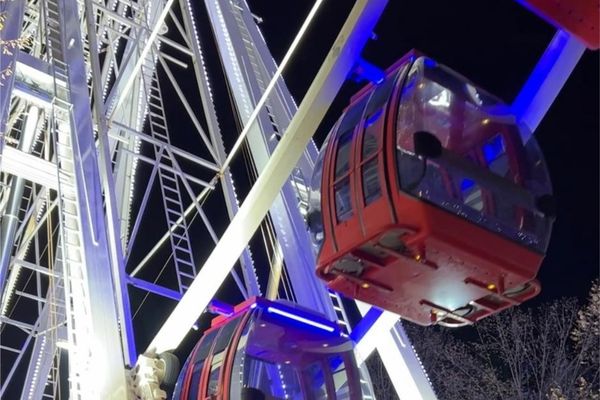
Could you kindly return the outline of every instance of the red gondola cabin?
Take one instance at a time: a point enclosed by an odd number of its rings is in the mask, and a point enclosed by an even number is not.
[[[547,247],[553,219],[551,187],[543,157],[534,138],[523,144],[518,126],[506,105],[463,77],[427,58],[410,53],[385,72],[385,79],[378,85],[370,84],[354,96],[327,139],[317,161],[311,184],[311,194],[307,222],[319,249],[317,273],[330,288],[348,296],[394,312],[407,319],[423,325],[438,323],[453,326],[468,324],[535,296],[541,288],[535,278]]]
[[[290,303],[274,302],[258,298],[253,298],[236,307],[230,315],[215,318],[210,329],[206,331],[183,366],[174,391],[173,400],[276,400],[290,399],[295,400],[310,399],[362,400],[359,373],[353,353],[353,343],[336,324],[319,315]]]

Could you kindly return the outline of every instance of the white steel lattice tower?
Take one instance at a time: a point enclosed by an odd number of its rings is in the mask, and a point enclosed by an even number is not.
[[[0,154],[2,223],[0,241],[0,345],[2,372],[0,398],[56,398],[68,392],[70,398],[120,399],[128,396],[127,369],[133,366],[145,343],[135,343],[128,286],[162,296],[174,305],[189,288],[204,261],[205,254],[221,237],[220,221],[237,214],[238,202],[230,170],[220,170],[227,157],[223,138],[232,135],[220,127],[206,62],[222,66],[237,118],[245,126],[277,68],[245,0],[216,0],[204,2],[213,37],[199,38],[191,0],[54,0],[0,1]],[[259,280],[249,250],[245,251],[231,275],[242,297],[257,295],[286,297],[349,325],[339,297],[314,277],[314,257],[301,212],[307,196],[306,186],[318,151],[311,142],[270,209],[266,230],[275,238],[266,251],[272,257],[269,286]],[[251,127],[246,141],[253,170],[262,171],[298,109],[281,78]],[[370,348],[386,349],[383,361],[390,368],[407,368],[423,399],[435,397],[397,318],[387,315],[379,321],[387,336]],[[215,39],[219,60],[204,60],[203,45]],[[158,234],[148,235],[146,223],[159,214]],[[206,202],[210,196],[226,206],[217,212],[207,210]],[[368,375],[364,369],[363,394],[372,397]],[[195,144],[185,148],[177,147],[183,136]],[[141,245],[144,256],[135,253]]]

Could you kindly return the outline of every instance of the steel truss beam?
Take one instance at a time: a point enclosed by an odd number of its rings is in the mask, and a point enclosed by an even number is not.
[[[90,25],[90,18],[82,18],[79,25],[75,24],[83,36],[89,31],[97,34],[81,40],[83,55],[74,65],[82,62],[95,99],[104,98],[107,90],[110,94],[106,104],[94,100],[94,128],[99,134],[96,144],[100,151],[99,166],[110,158],[117,160],[114,169],[117,182],[116,189],[111,186],[111,177],[104,172],[101,179],[107,203],[111,204],[111,192],[123,196],[119,199],[122,243],[126,244],[131,200],[130,193],[135,181],[134,177],[136,161],[144,157],[147,161],[155,163],[153,159],[139,153],[140,144],[146,142],[161,149],[170,159],[170,172],[176,175],[194,201],[191,184],[207,184],[184,173],[178,160],[190,161],[214,174],[225,155],[215,118],[209,107],[204,108],[208,129],[207,135],[181,92],[179,94],[191,120],[215,161],[204,159],[170,145],[159,142],[141,131],[142,122],[147,112],[149,83],[138,73],[128,94],[124,92],[122,82],[128,82],[132,71],[127,68],[142,59],[140,49],[151,47],[142,65],[145,71],[153,70],[158,59],[176,89],[180,86],[166,62],[174,62],[181,66],[193,67],[202,101],[209,105],[211,96],[189,3],[181,1],[183,22],[176,21],[179,30],[185,32],[182,44],[157,34],[155,44],[148,40],[158,16],[164,9],[160,2],[152,2],[151,8],[141,4],[133,7],[123,2],[115,1],[105,2],[79,1],[88,11],[87,16],[94,14],[99,17]],[[40,60],[40,42],[36,40],[37,52],[19,53],[17,67],[18,84],[12,92],[16,104],[34,104],[50,112],[57,86],[62,93],[73,86],[64,76],[53,76],[54,65]],[[53,199],[59,186],[56,171],[60,164],[27,154],[9,147],[3,172],[14,174],[53,190],[45,197]],[[56,342],[51,342],[50,348],[31,359],[27,381],[35,387],[34,392],[45,387],[45,373],[34,374],[35,365],[45,365],[53,371],[57,364],[52,361],[56,352]],[[48,222],[51,214],[48,210],[40,217],[34,208],[30,208],[26,215],[39,222],[33,230],[23,223],[18,233],[26,238],[25,242],[45,240],[39,227]],[[40,273],[46,268],[38,253],[35,265],[14,257],[12,263],[11,282],[20,282],[30,268]],[[12,289],[11,294],[3,298],[15,297],[16,302],[6,301],[10,306],[20,301],[36,301],[40,312],[39,323],[43,327],[42,308],[50,302],[42,293],[34,294]],[[109,129],[111,155],[107,156],[103,133],[106,120],[114,108],[114,95],[127,96]],[[230,214],[235,213],[236,201],[230,174],[220,174]],[[255,274],[246,274],[244,283],[233,273],[243,295],[258,294]],[[159,41],[191,59],[187,62],[164,54],[157,49]],[[112,299],[100,302],[121,304],[121,309],[127,309],[123,295],[114,295]],[[116,235],[111,232],[112,226],[118,226],[114,215],[108,215],[110,242],[114,244]],[[43,38],[48,33],[43,30],[44,22],[39,20],[32,25],[43,29],[36,34]],[[216,240],[218,235],[212,229],[207,217],[203,216],[211,237]],[[122,327],[127,331],[129,324],[127,316],[121,315],[119,319]],[[123,341],[123,348],[132,350],[134,341],[130,338]],[[31,171],[17,168],[19,162],[35,166]],[[249,253],[245,252],[244,263],[252,268]],[[43,4],[32,2],[26,9],[33,10]],[[123,258],[111,250],[112,261]],[[22,245],[21,258],[26,254],[27,243]],[[43,12],[38,12],[28,17],[42,18]],[[46,276],[55,279],[55,273],[47,270]],[[195,200],[191,206],[203,213]],[[122,18],[106,18],[109,12]],[[95,61],[93,55],[106,54]],[[77,101],[78,107],[90,102]],[[157,169],[162,172],[166,167],[160,164]],[[119,274],[120,267],[115,267],[114,274]],[[18,360],[25,360],[21,351]],[[135,355],[130,354],[129,359],[134,361]],[[55,200],[49,209],[57,206]],[[24,399],[31,395],[23,392]],[[125,21],[135,22],[124,26]],[[116,82],[108,84],[115,76]],[[89,53],[90,48],[99,51]],[[66,44],[61,40],[59,47]]]
[[[305,23],[279,66],[276,65],[249,11],[246,6],[225,1],[206,2],[208,12],[219,49],[219,53],[238,116],[245,125],[223,165],[223,169],[227,168],[243,142],[247,143],[250,151],[252,167],[260,174],[278,142],[271,137],[282,135],[297,107],[280,76],[307,25]],[[313,248],[305,228],[304,220],[298,208],[300,193],[294,190],[300,174],[308,177],[312,172],[312,166],[317,154],[316,147],[310,142],[301,157],[295,170],[301,172],[290,177],[290,181],[285,184],[270,210],[270,220],[278,242],[270,250],[273,258],[281,261],[271,263],[270,268],[275,271],[274,276],[282,276],[275,270],[282,270],[283,261],[278,255],[280,251],[289,266],[286,270],[293,287],[291,298],[334,319],[335,315],[323,284],[313,278],[314,265]],[[311,20],[321,2],[316,2],[307,19]]]
[[[111,116],[113,122],[100,132],[108,132],[108,159],[117,159],[114,171],[116,183],[112,189],[106,173],[101,179],[106,191],[118,194],[118,214],[108,218],[117,229],[116,217],[124,221],[120,232],[123,246],[133,247],[135,243],[127,243],[130,213],[130,191],[134,184],[136,159],[153,160],[139,153],[140,143],[145,142],[158,147],[172,158],[186,159],[212,172],[218,170],[226,158],[207,75],[189,1],[180,0],[182,20],[163,2],[145,2],[131,3],[124,1],[86,1],[77,2],[92,7],[99,18],[91,24],[83,18],[74,25],[84,37],[88,31],[95,32],[96,43],[81,39],[81,56],[74,57],[79,69],[83,60],[87,83],[92,85],[95,99],[109,95],[106,103],[98,102],[93,126],[95,130]],[[13,381],[18,363],[26,361],[27,350],[33,342],[35,357],[31,358],[22,398],[38,397],[44,390],[49,372],[56,370],[57,340],[67,340],[65,322],[58,323],[49,319],[49,305],[56,308],[57,298],[64,297],[49,289],[50,281],[54,285],[62,274],[56,262],[53,269],[48,269],[44,260],[49,249],[43,249],[44,231],[57,204],[55,198],[58,182],[56,172],[58,165],[53,158],[36,156],[16,149],[3,136],[0,141],[0,168],[2,172],[43,186],[49,190],[33,201],[16,236],[21,238],[16,256],[12,258],[9,283],[31,276],[34,287],[16,289],[11,284],[10,295],[17,300],[8,303],[7,292],[2,293],[3,305],[30,302],[37,305],[38,316],[34,323],[3,315],[0,324],[17,326],[24,338],[19,346],[0,345],[0,351],[12,352],[17,356],[7,380],[0,386],[0,396],[4,397],[8,384]],[[28,106],[34,105],[49,111],[53,105],[48,93],[74,86],[60,77],[53,77],[50,63],[39,60],[41,45],[39,38],[47,34],[39,8],[42,3],[37,1],[4,3],[9,9],[8,23],[2,33],[2,39],[18,37],[19,33],[37,38],[23,52],[0,59],[0,71],[13,61],[17,72],[0,89],[0,133],[4,134],[18,118],[7,124],[13,104],[20,109],[19,114]],[[148,84],[131,67],[135,64],[154,70],[156,62],[160,64],[181,100],[189,118],[214,160],[207,160],[158,141],[142,132],[142,123],[147,112]],[[521,121],[534,131],[583,52],[583,46],[563,32],[559,32],[513,105]],[[201,122],[191,108],[168,63],[193,69],[204,112]],[[398,328],[390,330],[378,340],[378,348],[388,369],[398,367],[398,352],[407,344]],[[260,293],[249,252],[244,251],[244,282],[238,282],[244,295]],[[229,172],[219,175],[230,215],[237,213],[237,201]],[[154,33],[165,10],[181,36],[182,43],[163,35]],[[185,181],[185,190],[193,199],[186,211],[196,211],[199,197],[193,193],[181,167],[172,166],[172,172]],[[92,62],[89,52],[90,47],[102,54],[93,76],[102,78],[89,81]],[[133,278],[127,282],[150,291],[174,294],[165,289],[149,285]],[[182,58],[176,58],[160,51],[161,45],[175,49]],[[362,341],[359,347],[366,356],[376,347]],[[36,75],[38,89],[22,78]],[[83,78],[77,85],[82,93],[88,93]],[[119,98],[124,107],[115,112],[115,98]],[[122,302],[122,296],[115,295],[109,301]],[[50,77],[50,86],[38,85]],[[129,90],[124,90],[125,82],[132,82]],[[77,105],[89,104],[87,97]],[[281,111],[293,114],[292,107]],[[114,242],[117,233],[108,242]],[[47,347],[42,351],[44,339]],[[96,145],[88,143],[91,150]]]
[[[273,153],[270,160],[248,195],[219,242],[200,271],[198,276],[149,346],[149,349],[160,352],[176,348],[212,298],[267,212],[304,150],[322,117],[351,69],[362,48],[370,36],[373,29],[386,4],[385,0],[364,0],[357,2],[293,119],[285,134]]]
[[[564,31],[558,30],[553,38],[517,97],[512,104],[512,110],[518,119],[527,129],[522,130],[522,138],[525,143],[533,134],[577,64],[585,49],[585,45]]]

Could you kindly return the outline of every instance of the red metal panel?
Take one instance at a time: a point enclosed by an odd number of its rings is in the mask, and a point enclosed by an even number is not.
[[[384,110],[383,114],[375,124],[375,128],[379,131],[377,155],[377,172],[379,181],[381,188],[381,196],[366,206],[364,201],[365,195],[365,190],[362,184],[362,170],[365,164],[362,159],[362,150],[359,145],[355,155],[357,164],[363,164],[356,169],[356,179],[357,190],[355,194],[356,202],[358,205],[358,211],[361,217],[363,239],[368,238],[372,232],[376,232],[380,230],[385,226],[392,224],[396,222],[394,209],[392,205],[387,181],[389,178],[385,160],[387,156],[386,149],[388,146],[388,133],[394,125],[395,117],[395,111],[396,101],[393,99],[398,96],[398,83],[397,81],[389,99],[384,106]],[[357,138],[357,143],[362,143],[366,131],[362,128],[361,133]],[[387,73],[389,79],[394,79],[389,76],[396,75],[397,68]],[[400,81],[405,78],[401,76]]]
[[[355,172],[356,164],[354,155],[356,151],[356,138],[359,127],[355,127],[349,151],[349,171],[347,176],[349,178],[352,208],[352,216],[347,219],[339,221],[336,215],[335,182],[335,174],[336,152],[340,137],[338,136],[332,143],[333,150],[329,160],[331,164],[328,189],[329,198],[328,209],[330,210],[331,220],[333,227],[335,241],[339,252],[346,252],[350,251],[357,238],[362,237],[361,226],[359,218],[358,207],[355,194],[358,190],[355,180],[356,170]],[[339,182],[342,178],[340,177],[337,181]]]
[[[400,314],[405,318],[424,325],[431,324],[431,306],[422,301],[437,305],[441,309],[453,310],[506,288],[519,286],[534,279],[541,263],[542,256],[442,210],[399,193],[402,212],[400,218],[404,223],[389,227],[388,232],[396,230],[410,246],[406,254],[390,255],[380,261],[381,266],[370,265],[360,278],[353,279],[340,276],[329,282],[331,288],[366,302]],[[499,309],[479,315],[479,319],[500,310]],[[467,282],[480,282],[484,286],[473,284]]]
[[[193,363],[188,364],[188,368],[185,373],[185,377],[182,383],[181,398],[188,399],[190,387],[189,387],[191,380],[193,368]],[[193,350],[190,356],[190,360],[193,360],[201,344],[201,339],[196,345]]]
[[[598,49],[600,46],[600,33],[599,29],[600,13],[600,1],[596,0],[524,0],[524,4],[539,14],[553,24],[564,29],[580,39],[589,49]]]
[[[332,176],[332,163],[334,150],[333,146],[328,146],[324,149],[320,151],[326,151],[323,166],[322,180],[321,187],[321,203],[325,205],[322,209],[323,226],[324,232],[324,237],[319,256],[328,257],[326,256],[335,253],[338,249],[332,222],[335,217],[332,213],[333,212],[329,205],[331,204],[330,193],[330,189],[333,184],[331,176]],[[317,274],[324,278],[324,274],[322,276],[317,268]],[[336,130],[339,125],[339,120],[334,128]]]
[[[224,400],[230,400],[231,374],[236,353],[240,338],[251,314],[249,311],[242,319],[238,325],[229,345],[223,365],[220,378],[222,398]],[[244,304],[255,300],[255,297],[243,303]]]

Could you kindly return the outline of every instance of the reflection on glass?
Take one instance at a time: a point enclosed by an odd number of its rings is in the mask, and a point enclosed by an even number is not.
[[[364,200],[366,206],[370,204],[381,196],[381,190],[379,182],[379,178],[377,169],[378,159],[374,158],[363,165],[362,170],[362,181],[364,196]]]
[[[397,118],[397,134],[396,141],[400,184],[403,190],[483,227],[538,251],[545,251],[550,235],[552,221],[536,209],[534,198],[552,193],[542,155],[534,139],[522,144],[519,128],[506,106],[501,101],[449,69],[422,57],[415,61],[410,71],[400,99]],[[463,164],[452,162],[447,158],[421,160],[414,155],[413,136],[416,131],[426,131],[437,137],[448,154],[471,161]]]
[[[350,393],[348,383],[348,378],[343,357],[339,355],[329,357],[329,365],[332,372],[333,382],[337,400],[345,400],[350,399]]]
[[[335,178],[337,179],[347,173],[349,169],[349,159],[350,149],[352,142],[353,131],[352,130],[343,134],[340,138],[338,144],[338,149],[336,157]]]
[[[472,180],[464,178],[461,183],[461,191],[464,204],[478,211],[483,211],[484,205],[483,197],[483,193],[481,187]]]
[[[350,182],[348,178],[346,178],[339,183],[335,185],[335,196],[336,212],[338,223],[349,219],[352,215],[352,206],[351,199]]]
[[[311,235],[312,242],[316,252],[319,251],[324,239],[323,217],[321,207],[321,192],[323,165],[326,151],[325,150],[330,139],[331,132],[330,132],[323,144],[322,148],[316,161],[310,183],[309,192],[309,206],[306,217],[307,225]]]
[[[309,398],[316,400],[327,400],[327,389],[325,377],[321,364],[317,362],[312,364],[307,368],[305,373],[309,384]]]

